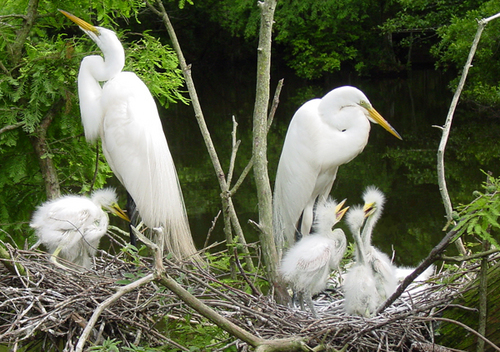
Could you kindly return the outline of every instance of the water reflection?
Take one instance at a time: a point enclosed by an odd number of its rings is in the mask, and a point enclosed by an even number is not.
[[[348,204],[362,203],[361,194],[367,185],[376,185],[386,194],[387,202],[383,216],[374,232],[373,243],[387,253],[394,251],[396,263],[400,265],[416,265],[442,237],[445,215],[437,185],[436,164],[436,152],[441,136],[440,130],[432,126],[444,123],[452,95],[446,87],[449,79],[441,73],[431,70],[413,71],[406,78],[368,79],[340,77],[321,86],[311,86],[292,78],[285,82],[277,115],[269,136],[269,163],[270,175],[273,180],[284,137],[291,117],[301,103],[313,97],[322,95],[337,86],[348,84],[357,86],[364,91],[374,106],[403,137],[403,141],[398,140],[377,125],[373,126],[369,142],[363,153],[351,162],[340,168],[332,193],[336,199],[348,198]],[[164,112],[166,132],[178,170],[196,244],[201,247],[220,207],[219,186],[191,108],[186,106],[175,106]],[[236,80],[220,74],[215,81],[202,72],[193,72],[194,77],[198,77],[197,88],[210,131],[223,165],[227,171],[230,152],[232,123],[231,118],[233,114],[239,123],[238,134],[242,140],[236,165],[236,176],[243,170],[251,155],[251,120],[253,105],[254,81]],[[465,112],[458,109],[446,155],[447,181],[454,205],[471,200],[472,191],[478,188],[485,178],[480,169],[491,170],[498,176],[498,148],[491,143],[498,134],[498,127],[489,120],[469,121]],[[247,225],[248,218],[257,219],[257,202],[251,174],[234,199],[248,241],[257,241],[257,233]],[[212,241],[224,239],[221,217],[211,236]]]

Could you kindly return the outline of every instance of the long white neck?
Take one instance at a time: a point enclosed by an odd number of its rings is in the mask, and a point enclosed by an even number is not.
[[[361,236],[365,250],[365,251],[369,249],[371,246],[371,241],[373,229],[375,225],[378,220],[379,216],[376,215],[378,214],[373,214],[372,216],[368,217],[365,224],[364,228],[363,228]]]
[[[121,72],[124,66],[125,60],[125,55],[123,47],[113,31],[98,27],[100,33],[99,37],[92,32],[84,30],[99,47],[103,53],[104,59],[100,56],[95,55],[86,57],[82,60],[78,78],[78,88],[80,103],[80,107],[86,139],[91,142],[96,140],[99,136],[104,114],[100,100],[102,92],[102,88],[100,82],[107,81],[113,78]]]

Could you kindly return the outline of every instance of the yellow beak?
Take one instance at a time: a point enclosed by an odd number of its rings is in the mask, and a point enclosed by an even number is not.
[[[340,221],[345,214],[349,208],[350,207],[342,208],[347,200],[345,198],[343,201],[339,203],[335,209],[337,221]]]
[[[372,119],[390,133],[399,139],[402,140],[402,138],[399,134],[373,107],[366,107]]]
[[[363,210],[365,214],[365,218],[371,215],[375,212],[375,203],[373,202],[369,203],[364,204]]]
[[[130,222],[130,220],[128,216],[125,212],[125,211],[121,209],[117,203],[112,203],[109,209],[112,213],[125,220],[128,222]]]
[[[368,112],[373,120],[381,126],[388,132],[393,135],[393,136],[402,140],[403,140],[399,134],[378,112],[378,111],[371,107],[367,107]]]
[[[68,12],[59,9],[60,12],[83,29],[86,30],[90,31],[96,34],[96,35],[100,35],[99,31],[96,27],[81,19],[73,15]]]

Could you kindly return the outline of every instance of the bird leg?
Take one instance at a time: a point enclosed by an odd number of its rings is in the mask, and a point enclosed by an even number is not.
[[[292,300],[292,304],[294,308],[297,304],[300,306],[301,310],[305,310],[304,307],[303,298],[303,294],[301,291],[297,291],[293,290]]]
[[[56,266],[62,269],[67,270],[78,272],[80,272],[58,262],[57,259],[58,255],[62,249],[62,246],[60,246],[56,248],[56,249],[50,256],[50,261]]]
[[[311,311],[312,315],[316,318],[318,318],[318,316],[314,307],[314,306],[311,295],[308,291],[305,295],[305,300]]]

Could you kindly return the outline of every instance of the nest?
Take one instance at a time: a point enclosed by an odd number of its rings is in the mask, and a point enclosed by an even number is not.
[[[230,286],[220,279],[228,273],[213,268],[205,269],[178,265],[165,261],[166,273],[204,303],[245,330],[263,339],[276,339],[292,337],[306,337],[309,348],[321,344],[332,350],[348,346],[347,351],[392,351],[425,350],[426,345],[433,344],[434,326],[444,308],[451,303],[467,281],[463,276],[446,281],[447,272],[436,275],[423,288],[404,295],[380,315],[372,318],[364,318],[346,315],[342,310],[343,297],[339,289],[329,289],[314,299],[320,319],[314,319],[310,313],[277,304],[267,296]],[[28,275],[12,274],[0,264],[0,340],[14,346],[39,346],[46,350],[55,345],[60,346],[59,350],[73,351],[82,332],[98,305],[107,299],[128,281],[150,274],[153,262],[145,256],[133,260],[124,253],[112,255],[100,250],[95,258],[94,270],[79,273],[61,270],[48,261],[46,253],[16,249],[7,245],[12,258],[27,270]],[[124,295],[102,312],[87,342],[100,344],[107,338],[120,339],[126,347],[145,343],[151,346],[170,345],[172,350],[188,350],[190,346],[184,346],[165,335],[164,322],[179,320],[208,325],[213,324],[188,306],[171,292],[154,280]],[[225,333],[214,346],[207,346],[207,350],[218,351],[234,344],[240,352],[251,349],[247,344]],[[252,280],[251,274],[245,275],[248,282]],[[330,286],[337,286],[334,278]]]

